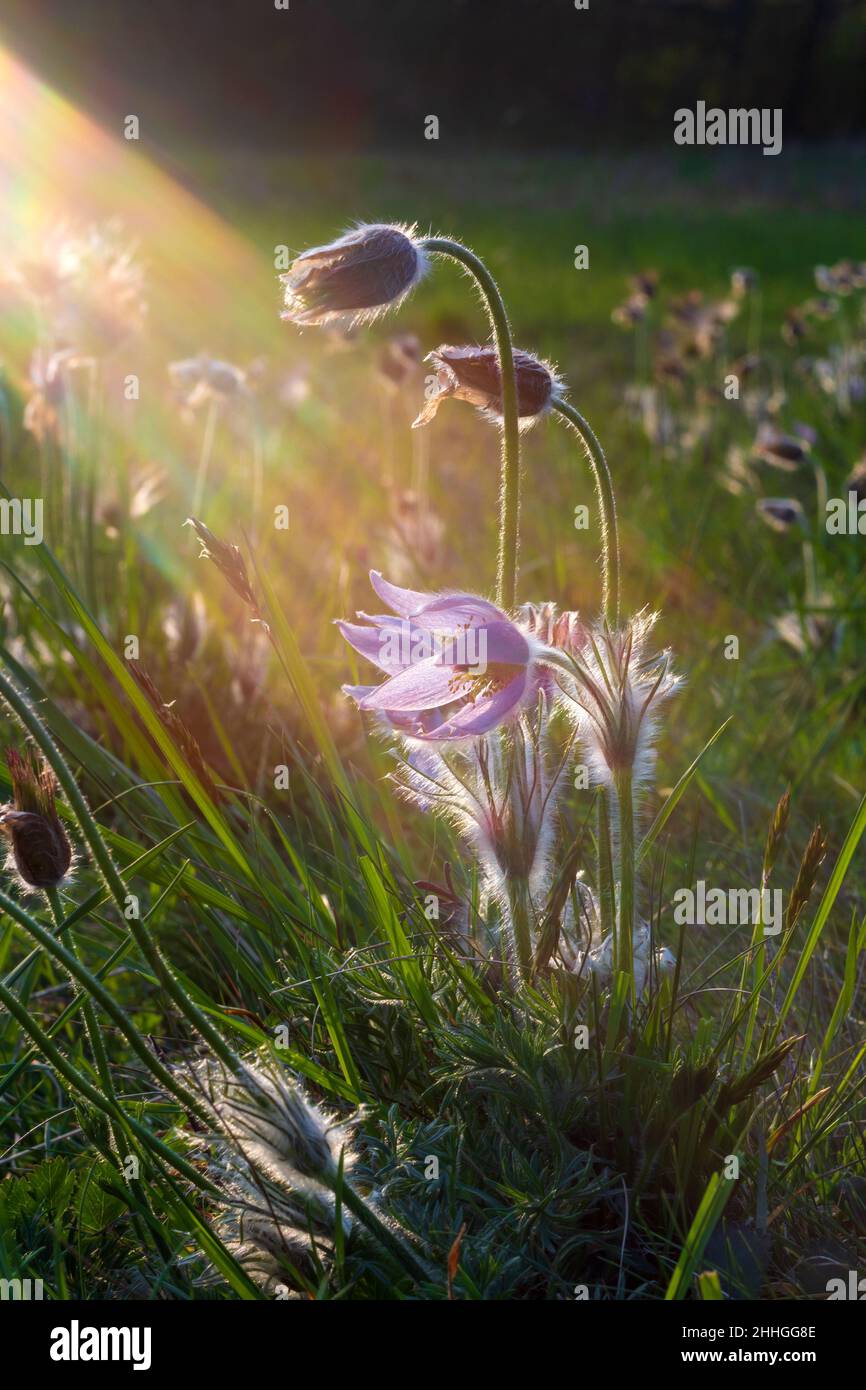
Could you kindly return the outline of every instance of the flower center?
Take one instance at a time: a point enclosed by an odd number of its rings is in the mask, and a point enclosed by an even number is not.
[[[472,665],[455,666],[455,673],[449,684],[449,689],[460,699],[475,702],[482,698],[489,697],[501,690],[521,672],[521,666],[507,663],[488,663],[482,672],[471,673],[473,669]]]

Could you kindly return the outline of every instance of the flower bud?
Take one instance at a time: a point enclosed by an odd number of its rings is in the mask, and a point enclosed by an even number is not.
[[[442,345],[426,358],[437,367],[438,386],[413,424],[413,428],[425,425],[435,416],[442,401],[448,397],[466,401],[500,424],[502,418],[503,405],[498,353],[494,347],[456,346]],[[548,410],[561,384],[552,369],[545,363],[523,351],[515,350],[514,359],[518,412],[521,430],[528,428]]]
[[[304,251],[281,278],[285,289],[283,318],[301,325],[323,325],[341,317],[355,322],[370,321],[390,307],[396,306],[422,278],[427,268],[427,258],[412,228],[399,225],[362,224],[330,244]]]
[[[38,890],[58,887],[68,874],[72,858],[72,849],[55,808],[56,780],[52,769],[45,762],[40,771],[34,757],[23,757],[14,749],[8,749],[7,760],[13,785],[13,803],[0,809],[0,831],[10,843],[10,862],[24,886]]]

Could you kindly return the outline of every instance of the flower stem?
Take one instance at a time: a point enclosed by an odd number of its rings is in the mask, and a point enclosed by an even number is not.
[[[555,399],[552,404],[554,410],[564,417],[580,437],[593,472],[602,526],[603,562],[603,611],[608,624],[617,627],[619,623],[620,605],[620,558],[616,504],[612,478],[602,446],[588,422],[572,404],[563,400]]]
[[[79,977],[68,971],[74,992],[80,996],[86,1032],[88,1037],[101,1084],[108,1099],[115,1103],[116,1095],[105,1045],[90,995],[82,986]],[[58,889],[54,887],[45,890],[57,934],[63,929],[64,913]],[[82,964],[80,948],[74,930],[69,928],[70,953]],[[114,1124],[110,1122],[112,1135],[117,1153],[121,1152],[118,1133]]]
[[[517,983],[529,980],[532,964],[532,938],[533,910],[528,884],[526,879],[508,876],[506,883],[508,923],[512,963]]]
[[[603,937],[613,933],[615,928],[615,902],[608,792],[604,787],[600,787],[597,794],[597,844],[598,866],[597,882],[599,895],[601,932]]]
[[[616,968],[627,975],[629,982],[629,992],[632,1005],[636,1003],[633,952],[634,918],[635,849],[632,776],[631,768],[625,768],[616,773],[615,782],[619,815],[619,868],[620,872],[619,941],[615,945]]]
[[[475,280],[486,306],[498,355],[502,397],[503,432],[502,437],[499,542],[497,579],[497,601],[507,612],[516,606],[519,541],[520,476],[518,408],[512,337],[505,306],[496,281],[482,261],[471,251],[460,243],[447,238],[431,237],[421,243],[427,252],[447,257],[461,264]]]

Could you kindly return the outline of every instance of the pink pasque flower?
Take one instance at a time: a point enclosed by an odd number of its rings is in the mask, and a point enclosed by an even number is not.
[[[525,631],[492,602],[468,593],[427,594],[389,584],[376,570],[370,576],[374,590],[393,613],[382,615],[357,614],[362,623],[338,622],[339,630],[354,649],[385,673],[386,679],[379,686],[347,686],[343,688],[363,710],[378,712],[399,734],[425,741],[440,742],[481,737],[505,722],[538,697],[545,647],[531,632]]]

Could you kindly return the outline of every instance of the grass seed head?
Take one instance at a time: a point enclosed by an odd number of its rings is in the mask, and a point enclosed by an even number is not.
[[[239,548],[235,544],[220,540],[202,522],[190,516],[184,524],[193,527],[201,545],[199,558],[209,559],[213,562],[236,593],[250,609],[256,619],[261,619],[259,605],[249,577],[245,561]]]
[[[826,853],[827,843],[820,825],[814,828],[804,851],[798,871],[797,877],[788,902],[785,925],[786,932],[793,928],[801,913],[808,903],[815,885],[820,867]]]

